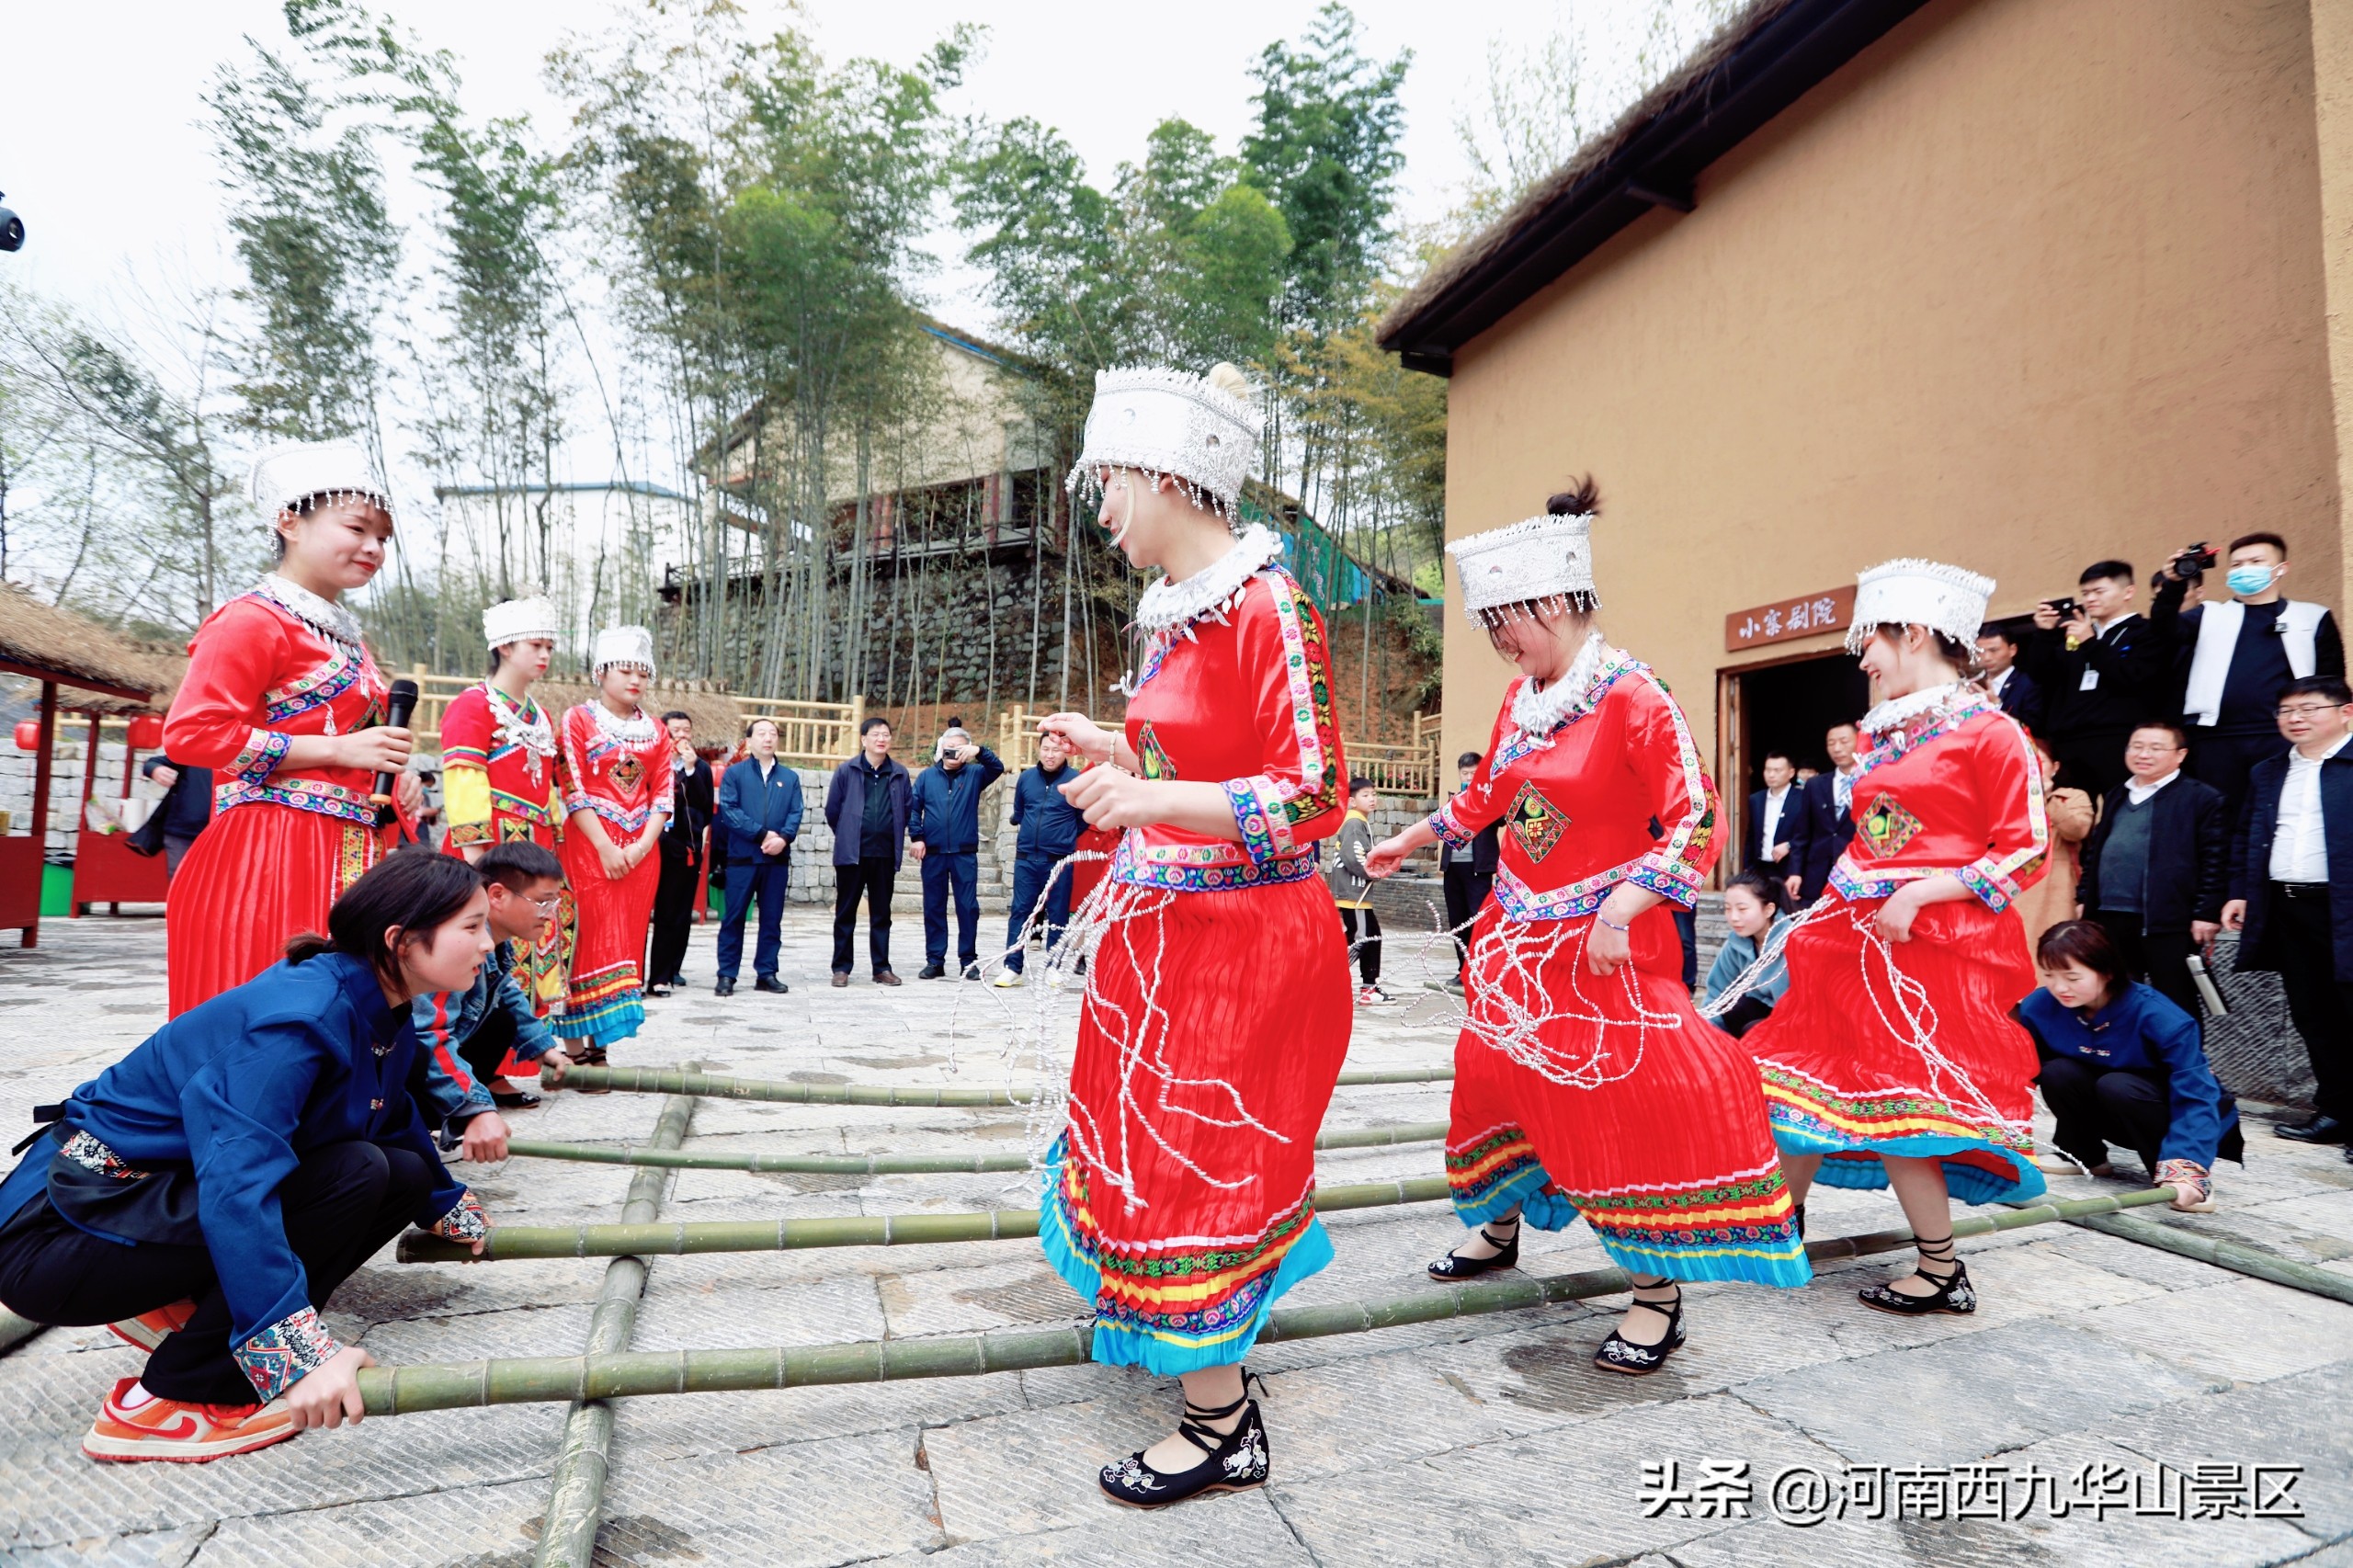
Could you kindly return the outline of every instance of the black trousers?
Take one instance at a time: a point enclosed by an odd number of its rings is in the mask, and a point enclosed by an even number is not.
[[[1482,908],[1492,891],[1494,876],[1476,874],[1468,864],[1449,861],[1443,869],[1442,885],[1448,926],[1458,933],[1452,937],[1458,952],[1458,974],[1468,967],[1470,932],[1466,927]]]
[[[665,839],[660,842],[660,877],[653,913],[650,957],[647,971],[648,985],[679,982],[694,915],[694,895],[699,878],[699,864],[687,847]]]
[[[2109,1162],[2108,1144],[2131,1149],[2141,1158],[2143,1169],[2154,1177],[2163,1141],[2170,1124],[2169,1088],[2164,1077],[2155,1074],[2122,1069],[2108,1069],[2043,1050],[2038,1083],[2055,1122],[2052,1142],[2057,1149],[2089,1166]]]
[[[205,1246],[149,1244],[128,1246],[88,1234],[56,1215],[45,1197],[36,1199],[0,1233],[0,1303],[37,1324],[85,1326],[115,1322],[185,1300],[196,1301],[196,1315],[152,1355],[140,1380],[150,1393],[181,1402],[252,1405],[256,1393],[231,1352],[232,1316],[210,1252]],[[311,1306],[323,1309],[335,1290],[379,1249],[410,1224],[434,1187],[434,1172],[416,1154],[364,1142],[348,1142],[313,1149],[278,1188],[287,1241],[305,1269]]]
[[[1771,1014],[1773,1003],[1753,994],[1742,997],[1725,1013],[1715,1020],[1716,1027],[1736,1039],[1745,1035],[1755,1024]]]
[[[2143,931],[2140,913],[2100,910],[2092,915],[2117,947],[2129,978],[2145,983],[2203,1024],[2203,1010],[2187,961],[2198,949],[2188,931]]]
[[[517,1031],[514,1020],[502,1010],[494,1010],[486,1015],[473,1033],[458,1045],[457,1053],[472,1071],[478,1082],[497,1076],[499,1068],[516,1040]]]
[[[2269,889],[2269,945],[2277,958],[2292,1022],[2305,1043],[2316,1082],[2315,1103],[2321,1114],[2353,1122],[2353,986],[2336,978],[2335,937],[2328,899],[2324,896],[2287,897],[2278,882]]]
[[[855,865],[835,865],[836,888],[832,971],[847,974],[852,967],[853,938],[859,899],[866,898],[870,934],[870,955],[872,971],[878,975],[891,969],[889,948],[892,892],[897,867],[891,856],[864,858]]]
[[[1381,970],[1381,931],[1377,913],[1370,908],[1358,909],[1341,905],[1339,912],[1346,937],[1357,960],[1361,983],[1370,986],[1376,984]]]
[[[2224,796],[2225,822],[2234,833],[2254,766],[2286,750],[2287,744],[2273,726],[2253,733],[2234,733],[2218,729],[2192,726],[2188,731],[2189,748],[2188,771],[2194,778],[2211,786]]]

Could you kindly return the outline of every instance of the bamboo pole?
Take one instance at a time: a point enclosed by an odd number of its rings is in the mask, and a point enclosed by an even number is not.
[[[553,1473],[551,1492],[534,1559],[534,1568],[590,1568],[602,1516],[614,1422],[613,1407],[601,1400],[577,1403],[569,1415]],[[594,1309],[587,1352],[592,1356],[627,1352],[650,1269],[642,1257],[621,1256],[609,1265]],[[655,1220],[668,1176],[662,1169],[645,1168],[632,1175],[621,1216],[625,1222],[646,1223]],[[662,1101],[652,1140],[654,1149],[674,1150],[683,1142],[698,1101],[680,1095]]]
[[[573,1066],[566,1069],[561,1085],[573,1088],[665,1094],[688,1094],[716,1098],[813,1104],[842,1104],[909,1108],[1000,1107],[1031,1103],[1034,1093],[953,1086],[894,1086],[870,1085],[811,1085],[665,1069]],[[1454,1075],[1451,1066],[1441,1067],[1342,1072],[1336,1081],[1340,1086],[1451,1082]]]
[[[403,1235],[397,1256],[404,1263],[494,1261],[526,1258],[687,1255],[795,1250],[820,1247],[926,1244],[1023,1238],[1039,1234],[1040,1212],[1034,1210],[1002,1210],[990,1211],[897,1216],[539,1227],[494,1226],[478,1260],[469,1245],[413,1231]],[[1451,1194],[1443,1176],[1320,1187],[1313,1205],[1321,1212],[1446,1200]]]
[[[2120,1213],[2073,1218],[2072,1222],[2083,1228],[2172,1253],[2238,1273],[2343,1302],[2353,1303],[2353,1278],[2290,1258],[2252,1243],[2210,1237],[2188,1230]]]
[[[1085,1324],[1061,1327],[940,1338],[869,1342],[799,1348],[767,1347],[621,1354],[603,1357],[528,1358],[361,1370],[358,1382],[369,1415],[399,1415],[492,1404],[886,1381],[922,1377],[961,1376],[1078,1364],[1089,1358],[1090,1329]],[[1257,1339],[1269,1343],[1484,1314],[1626,1292],[1631,1282],[1615,1267],[1559,1276],[1519,1276],[1432,1289],[1382,1301],[1288,1308],[1271,1312]],[[2171,1200],[2170,1187],[2024,1208],[1955,1221],[1953,1234],[1967,1237]],[[1910,1245],[1912,1232],[1902,1229],[1808,1244],[1807,1254],[1818,1262],[1857,1257]]]
[[[779,1155],[723,1150],[678,1151],[633,1145],[603,1145],[515,1140],[508,1146],[510,1155],[587,1163],[683,1168],[827,1175],[941,1174],[1018,1172],[1031,1167],[1027,1155]],[[1438,1121],[1324,1133],[1315,1142],[1318,1149],[1381,1147],[1434,1141],[1445,1137],[1449,1124]]]

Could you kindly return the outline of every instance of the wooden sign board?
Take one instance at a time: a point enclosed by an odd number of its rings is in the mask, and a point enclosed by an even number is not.
[[[1856,590],[1853,584],[1837,588],[1793,597],[1729,614],[1725,623],[1725,648],[1733,653],[1847,628],[1853,608]]]

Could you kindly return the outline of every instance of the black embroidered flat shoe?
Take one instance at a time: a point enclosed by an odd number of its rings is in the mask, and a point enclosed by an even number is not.
[[[1915,1272],[1937,1288],[1929,1294],[1918,1295],[1896,1291],[1889,1284],[1876,1284],[1859,1289],[1859,1299],[1867,1306],[1896,1315],[1920,1315],[1940,1312],[1967,1315],[1974,1312],[1977,1301],[1964,1265],[1959,1261],[1949,1234],[1939,1242],[1917,1242],[1920,1262]]]
[[[1489,1272],[1515,1268],[1518,1264],[1519,1229],[1516,1224],[1508,1239],[1495,1237],[1483,1226],[1477,1233],[1487,1244],[1499,1249],[1495,1255],[1484,1258],[1465,1257],[1452,1252],[1429,1265],[1427,1272],[1433,1278],[1442,1279],[1469,1279]]]
[[[1802,1202],[1793,1206],[1793,1216],[1796,1236],[1802,1243],[1804,1239],[1806,1233],[1806,1205]]]
[[[1263,1485],[1269,1475],[1269,1450],[1257,1403],[1248,1398],[1249,1374],[1245,1370],[1245,1397],[1219,1409],[1204,1409],[1187,1403],[1177,1432],[1204,1454],[1200,1463],[1184,1471],[1164,1474],[1146,1464],[1141,1450],[1100,1470],[1099,1483],[1110,1500],[1127,1506],[1148,1509],[1165,1506],[1201,1494],[1246,1490]],[[1222,1434],[1203,1423],[1225,1419],[1239,1411],[1242,1415],[1231,1433]]]
[[[1637,1304],[1665,1311],[1669,1323],[1666,1334],[1658,1343],[1645,1346],[1626,1339],[1614,1328],[1593,1357],[1594,1365],[1599,1369],[1631,1375],[1648,1375],[1663,1367],[1671,1353],[1685,1346],[1687,1336],[1683,1323],[1683,1302],[1679,1286],[1672,1304],[1643,1301],[1637,1297]]]

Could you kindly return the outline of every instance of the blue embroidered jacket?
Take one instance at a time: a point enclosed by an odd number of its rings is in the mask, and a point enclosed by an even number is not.
[[[194,1173],[198,1220],[232,1312],[234,1353],[266,1401],[341,1349],[317,1323],[303,1267],[286,1240],[277,1191],[308,1150],[361,1139],[413,1153],[439,1176],[415,1222],[445,1234],[482,1234],[479,1206],[443,1166],[410,1090],[424,1063],[406,1010],[389,1006],[369,965],[331,951],[298,963],[282,960],[255,978],[171,1020],[130,1054],[74,1091],[64,1106],[63,1122],[79,1137],[38,1153],[0,1190],[0,1223],[43,1190],[50,1164],[70,1159],[130,1181],[153,1165],[188,1165]]]
[[[2100,1071],[2126,1070],[2167,1075],[2171,1120],[2160,1146],[2160,1160],[2188,1159],[2211,1171],[2222,1136],[2238,1120],[2237,1108],[2211,1072],[2196,1019],[2146,983],[2132,983],[2088,1020],[2039,987],[2019,1005],[2017,1015],[2041,1045],[2053,1053],[2074,1057]]]

